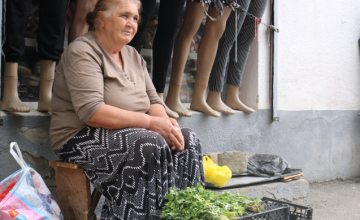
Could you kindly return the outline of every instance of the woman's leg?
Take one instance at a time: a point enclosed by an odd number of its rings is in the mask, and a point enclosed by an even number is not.
[[[195,3],[190,0],[187,1],[186,13],[185,17],[184,22],[175,40],[173,57],[172,70],[170,81],[169,90],[165,102],[168,107],[172,110],[176,112],[180,115],[190,117],[191,115],[190,111],[185,108],[182,104],[180,100],[180,93],[182,81],[182,77],[184,72],[184,68],[189,54],[192,40],[198,30],[201,23],[203,19],[204,15],[201,4],[199,3]]]
[[[117,130],[98,129],[87,127],[80,131],[75,137],[70,140],[61,148],[55,151],[60,158],[65,161],[78,164],[82,167],[87,176],[93,184],[106,198],[102,213],[102,219],[134,219],[145,220],[149,219],[149,213],[159,209],[163,204],[164,197],[169,191],[170,187],[176,186],[182,189],[188,186],[194,186],[198,183],[204,184],[204,178],[202,164],[202,158],[200,142],[195,134],[191,131],[187,129],[182,129],[185,140],[185,150],[181,152],[175,151],[171,151],[164,138],[158,134],[154,132],[140,128],[132,128]]]
[[[171,55],[173,50],[173,46],[176,32],[180,24],[181,13],[184,6],[185,0],[178,0],[174,1],[170,0],[161,0],[160,4],[159,13],[159,22],[154,40],[153,49],[153,83],[160,98],[164,99],[164,91],[166,82],[166,78],[169,65],[171,59]],[[167,107],[165,107],[167,113],[170,117],[177,118],[180,116],[177,113],[171,110]]]
[[[198,182],[203,185],[205,184],[204,175],[202,155],[202,151],[200,141],[197,135],[191,129],[187,128],[182,128],[181,130],[184,137],[184,151],[177,151],[179,150],[172,151],[175,176],[175,186],[180,189],[184,189],[190,186],[196,186]]]
[[[237,3],[241,6],[237,9],[237,13],[232,11],[227,21],[226,26],[224,33],[221,38],[220,38],[215,60],[210,74],[208,86],[209,86],[209,92],[207,98],[207,102],[210,107],[215,110],[225,114],[234,114],[235,112],[229,107],[224,104],[221,98],[221,92],[222,92],[227,64],[229,59],[234,59],[234,57],[229,57],[230,51],[241,28],[245,19],[249,5],[251,0],[241,0]],[[237,27],[234,26],[237,25]]]
[[[235,63],[233,59],[230,59],[228,73],[227,82],[228,86],[225,104],[230,107],[236,109],[249,113],[253,113],[255,111],[253,109],[243,104],[239,98],[238,91],[240,87],[241,83],[241,79],[244,71],[250,48],[254,39],[255,33],[255,22],[253,18],[247,15],[244,22],[237,39],[237,56],[238,60]],[[249,7],[248,12],[261,19],[268,1],[269,0],[252,0]],[[230,57],[235,57],[235,47],[233,47],[230,53]]]
[[[76,6],[75,13],[69,28],[68,41],[69,44],[73,41],[78,37],[88,32],[89,27],[86,21],[86,16],[88,12],[93,11],[98,0],[77,0],[76,2]]]
[[[197,69],[195,83],[194,88],[194,92],[191,104],[190,109],[200,111],[210,116],[217,117],[221,116],[219,112],[215,111],[206,103],[205,99],[205,95],[208,83],[210,72],[215,58],[219,40],[224,32],[226,26],[226,22],[231,12],[231,8],[224,6],[224,12],[223,16],[220,20],[216,21],[212,21],[211,19],[207,18],[205,29],[203,36],[201,39],[198,52],[198,56]],[[217,17],[219,12],[213,7],[209,7],[209,14],[213,17]]]
[[[142,10],[141,15],[142,21],[140,26],[139,24],[138,30],[131,42],[130,41],[129,45],[132,46],[140,53],[141,51],[143,39],[143,35],[149,21],[151,15],[152,15],[156,0],[141,0],[142,6]]]
[[[26,31],[27,22],[29,18],[30,9],[31,5],[31,1],[15,0],[6,1],[5,42],[3,49],[5,54],[4,77],[4,84],[2,101],[1,106],[1,110],[12,112],[28,112],[31,110],[28,106],[21,102],[18,95],[18,63],[20,59],[20,56],[24,54],[25,50],[25,41],[24,39]]]

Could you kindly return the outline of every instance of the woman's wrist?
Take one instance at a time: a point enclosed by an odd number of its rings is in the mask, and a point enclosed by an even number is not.
[[[145,115],[144,122],[144,128],[148,130],[150,130],[151,125],[152,121],[151,123],[153,116],[147,115],[149,114],[143,114]]]

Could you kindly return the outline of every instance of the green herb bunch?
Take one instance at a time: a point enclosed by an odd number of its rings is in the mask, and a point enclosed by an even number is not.
[[[169,194],[165,196],[166,201],[162,209],[161,218],[171,219],[194,220],[232,220],[243,215],[247,211],[256,212],[260,212],[264,209],[261,205],[261,200],[257,198],[250,198],[244,195],[225,193],[218,195],[213,191],[204,189],[202,185],[198,183],[196,187],[188,187],[184,190],[180,190],[174,187],[170,190]]]

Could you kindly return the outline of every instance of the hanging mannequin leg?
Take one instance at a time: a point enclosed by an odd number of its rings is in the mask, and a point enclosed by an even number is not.
[[[238,91],[239,93],[239,87],[231,86],[233,85],[228,85],[227,88],[227,93],[225,101],[225,104],[230,107],[238,110],[243,111],[247,113],[253,113],[254,111],[255,110],[251,108],[242,103],[240,99],[239,98]]]
[[[178,34],[175,41],[174,48],[173,59],[172,72],[170,80],[169,90],[165,102],[168,108],[176,112],[180,115],[189,117],[192,115],[190,111],[183,106],[180,100],[180,93],[184,69],[190,50],[191,42],[197,31],[203,19],[204,15],[202,9],[201,4],[192,2],[191,0],[187,1],[186,13],[183,25]]]
[[[206,101],[209,106],[216,111],[220,112],[224,114],[235,114],[235,111],[231,109],[231,108],[224,104],[221,98],[221,92],[216,92],[209,90],[208,94],[207,99]]]
[[[202,38],[200,42],[198,53],[198,63],[196,75],[195,85],[194,92],[191,104],[189,109],[200,111],[210,116],[219,117],[220,113],[214,110],[206,103],[205,99],[205,95],[208,83],[210,72],[215,58],[219,40],[225,30],[227,18],[228,18],[232,10],[228,7],[224,6],[224,13],[222,18],[218,21],[213,21],[208,18],[206,22],[205,30]],[[209,7],[209,14],[213,17],[217,17],[219,12],[213,7]]]
[[[139,24],[137,32],[132,40],[128,44],[128,45],[133,46],[140,54],[142,46],[143,38],[144,33],[150,18],[153,13],[154,8],[155,6],[156,0],[141,0],[142,8],[143,9],[140,15],[142,19],[141,20],[141,24]]]
[[[18,96],[18,76],[17,72],[18,68],[18,63],[10,62],[5,62],[4,77],[4,86],[3,97],[2,101],[1,110],[5,111],[14,112],[29,112],[30,108],[26,105],[22,103]]]
[[[253,113],[254,109],[251,108],[242,103],[238,95],[242,77],[245,67],[249,52],[254,39],[255,33],[255,23],[253,18],[247,15],[239,33],[237,37],[238,41],[237,50],[237,54],[238,60],[234,63],[234,59],[230,59],[228,73],[227,81],[228,87],[225,103],[227,106],[249,113]],[[261,19],[266,7],[268,0],[252,0],[249,5],[248,12]],[[235,47],[233,47],[230,53],[230,57],[235,57]]]
[[[165,0],[161,0],[159,9],[158,18],[158,22],[159,22],[154,40],[153,47],[153,76],[152,81],[160,98],[163,99],[169,65],[171,61],[171,57],[173,50],[174,42],[178,28],[180,24],[181,13],[184,6],[185,0],[179,0],[173,1]],[[165,110],[169,117],[175,118],[179,117],[178,113],[171,110],[165,105]]]
[[[43,112],[52,112],[51,104],[52,90],[53,83],[54,79],[55,69],[56,62],[51,60],[40,60],[40,87],[39,92],[38,109],[36,110]]]
[[[170,109],[165,105],[165,109],[168,116],[172,118],[176,118],[175,119],[179,118],[179,117],[178,113],[175,112]],[[163,100],[164,100],[164,94],[162,93],[157,93],[159,97]]]
[[[220,112],[224,114],[233,114],[236,112],[229,107],[221,100],[221,94],[223,90],[223,86],[226,73],[226,69],[227,65],[229,59],[236,59],[233,57],[229,57],[231,48],[233,47],[236,37],[239,33],[245,19],[248,8],[251,0],[240,0],[236,2],[241,5],[241,7],[244,11],[237,9],[237,13],[232,11],[227,21],[226,26],[224,33],[219,41],[219,43],[215,60],[211,70],[208,86],[209,90],[207,101],[208,105],[215,110]],[[237,27],[234,26],[237,25]]]
[[[52,88],[54,78],[56,61],[59,60],[63,51],[66,20],[66,13],[68,6],[68,0],[60,0],[56,1],[40,0],[39,3],[39,25],[37,42],[38,40],[38,52],[40,59],[40,83],[38,105],[38,111],[52,112],[51,106]]]
[[[31,5],[31,1],[12,0],[6,2],[6,12],[5,33],[6,39],[5,43],[2,48],[5,54],[4,77],[3,99],[2,100],[1,110],[12,112],[29,112],[30,108],[23,103],[21,101],[18,96],[18,63],[20,60],[21,55],[23,55],[25,50],[25,43],[24,36],[25,38],[27,24],[29,17]]]
[[[88,32],[89,27],[86,21],[86,16],[88,12],[93,11],[96,4],[98,0],[77,0],[76,3],[76,7],[74,16],[71,25],[70,23],[68,38],[68,43],[70,43],[76,39],[78,37]]]

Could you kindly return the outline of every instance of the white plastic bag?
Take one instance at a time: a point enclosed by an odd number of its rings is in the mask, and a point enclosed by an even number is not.
[[[40,175],[24,161],[20,150],[16,142],[11,142],[10,147],[10,152],[18,163],[22,169],[15,172],[0,183],[0,219],[3,220],[64,220],[59,207],[55,200],[53,198],[49,190]],[[14,147],[16,151],[15,153]]]

